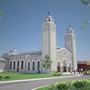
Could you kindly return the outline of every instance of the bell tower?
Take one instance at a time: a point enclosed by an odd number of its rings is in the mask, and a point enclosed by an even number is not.
[[[71,26],[69,24],[69,26],[66,33],[65,40],[65,47],[72,55],[72,68],[73,70],[77,70],[77,64],[76,51],[76,37],[74,32]]]
[[[42,28],[42,58],[44,58],[47,54],[49,56],[52,62],[51,65],[52,63],[51,68],[50,70],[53,71],[57,70],[56,69],[56,26],[53,18],[51,18],[53,17],[49,15],[49,14],[48,12],[48,16],[45,17],[44,22]]]

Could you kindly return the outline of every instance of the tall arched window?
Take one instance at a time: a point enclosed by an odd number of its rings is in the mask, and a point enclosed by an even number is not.
[[[15,71],[15,64],[16,64],[14,60],[13,64],[13,68]]]
[[[17,72],[19,72],[19,60],[17,63]]]
[[[10,61],[10,71],[12,68],[12,61]]]
[[[30,69],[30,62],[28,62],[28,72]]]
[[[40,71],[40,61],[38,61],[37,64],[37,70]]]
[[[17,67],[19,67],[19,60],[17,63]]]
[[[21,69],[23,69],[23,66],[24,62],[22,60],[21,62]]]
[[[35,69],[35,62],[33,62],[32,70],[34,71]]]

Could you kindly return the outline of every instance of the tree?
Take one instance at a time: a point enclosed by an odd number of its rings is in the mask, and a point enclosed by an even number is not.
[[[1,10],[0,12],[0,19],[1,21],[2,17],[4,14]]]
[[[89,23],[90,25],[90,20],[88,19],[89,20],[84,20],[82,25],[81,28],[84,29],[88,29]],[[90,6],[90,0],[81,0],[81,3],[86,6]]]
[[[0,16],[3,16],[4,13],[1,11],[0,12]]]
[[[83,22],[81,28],[81,29],[86,30],[87,30],[90,23],[90,20],[86,19],[88,20],[83,20]]]
[[[42,63],[42,65],[45,69],[47,73],[48,68],[49,70],[51,66],[51,61],[49,56],[47,55],[46,55],[43,60]]]
[[[86,6],[90,6],[90,0],[81,0],[82,3]]]

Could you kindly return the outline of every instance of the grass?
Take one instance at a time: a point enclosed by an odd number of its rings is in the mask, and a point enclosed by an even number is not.
[[[0,81],[11,80],[18,80],[25,79],[29,79],[42,78],[54,77],[57,76],[52,73],[50,74],[46,74],[40,73],[41,74],[36,73],[32,74],[33,73],[22,73],[8,72],[3,72],[1,73],[0,74]],[[60,76],[67,76],[69,75],[60,74]]]
[[[37,89],[35,90],[49,90],[47,89],[51,86],[46,86],[48,87],[45,87]]]
[[[42,78],[53,77],[53,75],[51,74],[37,74],[25,73],[20,73],[8,72],[2,72],[1,74],[0,72],[0,76],[6,77],[7,76],[11,77],[8,79],[11,80],[16,80],[25,79],[29,79]],[[5,79],[1,79],[0,81],[3,80],[7,80]]]

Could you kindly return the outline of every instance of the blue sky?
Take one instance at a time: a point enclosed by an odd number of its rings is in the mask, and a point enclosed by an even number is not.
[[[4,15],[2,16],[0,16],[0,55],[1,55],[6,52],[7,52],[12,48],[16,48],[17,50],[17,52],[27,52],[41,50],[41,35],[42,25],[44,21],[44,17],[47,16],[48,11],[49,11],[51,16],[54,18],[57,28],[57,47],[61,47],[60,48],[64,47],[64,39],[66,28],[70,25],[72,26],[75,32],[77,39],[77,54],[78,60],[83,60],[90,59],[90,24],[88,25],[88,29],[84,30],[81,29],[81,28],[83,21],[89,18],[90,20],[90,7],[85,7],[85,6],[81,4],[80,0],[0,0],[0,11],[4,11]]]

